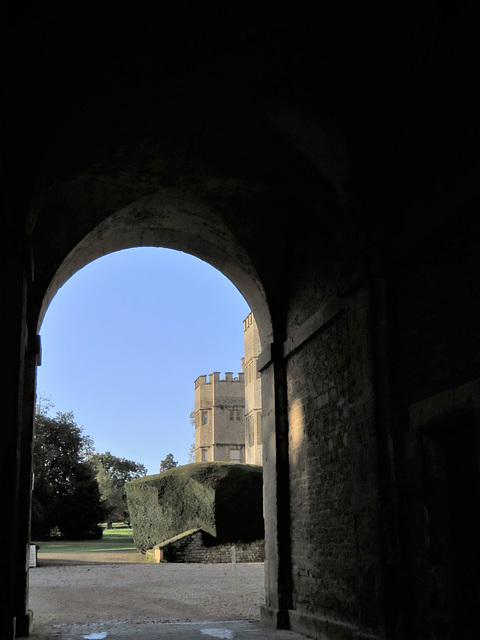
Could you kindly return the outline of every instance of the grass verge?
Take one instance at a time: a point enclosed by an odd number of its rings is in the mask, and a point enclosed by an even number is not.
[[[129,528],[104,529],[102,538],[98,540],[74,541],[67,541],[65,540],[38,542],[39,549],[38,552],[39,556],[43,553],[59,553],[63,554],[74,553],[116,552],[131,551],[136,551],[132,536],[132,530]]]

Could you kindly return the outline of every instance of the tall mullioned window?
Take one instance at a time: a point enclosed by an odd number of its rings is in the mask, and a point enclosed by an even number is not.
[[[246,431],[247,441],[249,446],[253,446],[254,442],[254,417],[253,415],[249,415],[246,419]]]
[[[246,365],[245,370],[245,384],[248,384],[247,385],[251,383],[255,380],[257,376],[256,365],[256,361],[257,360],[253,359]]]
[[[257,421],[256,440],[257,444],[262,444],[262,415],[261,413],[257,413]]]
[[[208,424],[209,420],[209,414],[208,410],[202,410],[201,416],[202,424],[203,425]]]
[[[239,449],[230,449],[229,452],[229,460],[233,462],[241,462],[241,450]]]
[[[229,419],[231,422],[236,421],[240,421],[242,417],[242,410],[240,407],[236,407],[229,410]]]

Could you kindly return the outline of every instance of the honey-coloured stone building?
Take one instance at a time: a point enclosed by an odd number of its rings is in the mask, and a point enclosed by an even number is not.
[[[244,374],[240,373],[235,378],[231,372],[225,373],[225,377],[221,378],[219,372],[214,372],[209,377],[202,375],[195,380],[195,403],[194,407],[195,423],[195,462],[220,461],[245,462],[245,441],[244,437],[245,403],[245,395]]]
[[[261,346],[260,337],[254,316],[251,311],[244,320],[244,356],[242,360],[242,368],[244,373],[245,389],[245,462],[259,465],[263,464],[262,431],[262,400],[261,375],[258,366],[258,359],[261,352]]]
[[[242,359],[242,372],[236,377],[228,371],[222,379],[217,371],[209,376],[201,375],[195,381],[195,403],[194,407],[195,425],[195,461],[222,461],[245,462],[252,464],[262,465],[262,414],[261,377],[257,364],[261,349],[259,332],[252,312],[244,319],[244,355]]]

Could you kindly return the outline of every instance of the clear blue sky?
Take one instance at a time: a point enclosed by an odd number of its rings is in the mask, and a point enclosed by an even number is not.
[[[94,441],[95,449],[144,464],[150,474],[158,472],[160,462],[170,452],[180,464],[186,464],[194,433],[188,417],[194,406],[194,381],[199,375],[225,371],[240,372],[243,353],[243,320],[250,311],[246,302],[234,285],[221,273],[206,263],[185,253],[160,248],[138,248],[113,253],[94,261],[75,274],[57,293],[46,313],[40,332],[42,341],[42,364],[37,370],[37,393],[49,396],[54,406],[50,413],[72,411],[76,421]]]

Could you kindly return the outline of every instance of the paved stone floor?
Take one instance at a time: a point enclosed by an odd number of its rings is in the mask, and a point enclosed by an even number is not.
[[[152,623],[100,622],[82,624],[42,625],[35,629],[33,635],[29,636],[31,640],[155,640],[159,639],[186,640],[304,640],[304,637],[290,631],[268,629],[261,626],[258,622],[237,620],[216,622],[212,621],[186,623],[156,622]]]

